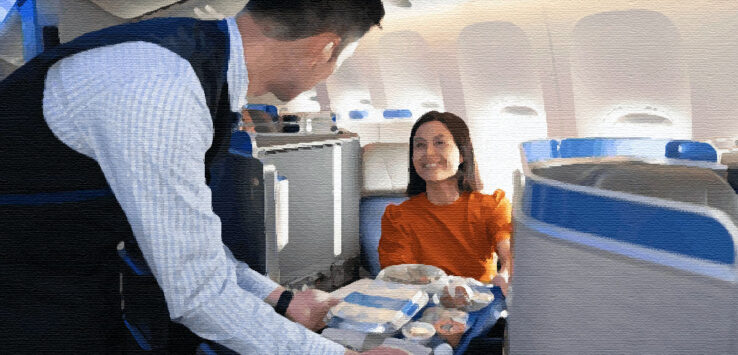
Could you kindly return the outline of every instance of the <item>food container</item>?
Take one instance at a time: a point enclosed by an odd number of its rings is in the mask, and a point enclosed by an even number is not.
[[[435,334],[436,330],[432,324],[424,322],[412,322],[402,327],[402,333],[404,337],[408,340],[415,342],[422,345],[426,345]]]
[[[464,324],[468,322],[469,315],[465,312],[457,309],[440,307],[439,305],[434,307],[429,307],[425,309],[421,318],[420,317],[420,321],[428,323],[434,324],[442,320],[452,320],[459,323]]]
[[[427,285],[440,280],[447,275],[445,272],[439,268],[434,266],[421,264],[403,264],[399,265],[393,265],[381,270],[376,279],[386,281],[405,284],[418,285]]]
[[[449,318],[438,320],[434,325],[437,334],[445,341],[449,343],[454,348],[458,345],[466,329],[466,325]]]
[[[420,311],[428,302],[428,296],[426,292],[420,289],[406,285],[389,283],[376,280],[370,282],[364,281],[347,286],[351,292],[344,296],[342,301],[330,309],[327,315],[329,327],[361,331],[366,333],[389,334],[396,333]]]
[[[491,291],[490,285],[486,285],[474,279],[455,276],[450,276],[445,279],[447,283],[439,297],[440,304],[448,308],[456,308],[468,312],[472,312],[477,311],[487,306],[494,300],[494,296]]]

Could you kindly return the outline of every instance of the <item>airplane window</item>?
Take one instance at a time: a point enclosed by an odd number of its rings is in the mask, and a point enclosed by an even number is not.
[[[374,77],[375,64],[373,59],[368,53],[365,47],[359,47],[354,55],[348,58],[325,82],[331,110],[336,113],[338,126],[360,134],[362,138],[362,145],[371,140],[364,137],[372,135],[363,129],[373,129],[365,125],[356,125],[352,121],[358,119],[365,121],[378,120],[379,118],[373,105],[374,101],[370,92],[369,78]],[[364,112],[359,115],[355,112]]]
[[[682,40],[678,29],[666,15],[650,10],[628,10],[597,13],[580,19],[573,30],[572,81],[574,92],[575,112],[578,136],[649,136],[657,138],[679,138],[690,139],[692,135],[691,91],[688,73],[682,51]],[[634,27],[640,29],[637,33],[633,32]]]
[[[513,171],[521,169],[519,143],[530,140],[547,138],[548,132],[541,84],[531,42],[525,31],[514,23],[502,21],[473,23],[462,30],[457,41],[457,56],[465,107],[480,174],[484,184],[484,192],[490,193],[500,187],[511,199],[514,194],[513,187]]]
[[[0,25],[3,25],[2,24],[10,12],[14,5],[15,5],[16,1],[12,0],[0,0]]]
[[[431,52],[429,44],[423,36],[413,31],[398,31],[385,34],[380,39],[381,54],[377,58],[379,63],[381,84],[384,88],[386,102],[383,108],[388,109],[409,109],[412,115],[415,119],[424,113],[433,109],[443,111],[443,96],[438,71],[434,69],[435,63],[432,57],[427,54]],[[408,137],[411,125],[403,128],[397,127],[399,133],[406,128]],[[385,121],[385,124],[401,124],[396,121]],[[429,108],[425,105],[432,102],[434,107]]]

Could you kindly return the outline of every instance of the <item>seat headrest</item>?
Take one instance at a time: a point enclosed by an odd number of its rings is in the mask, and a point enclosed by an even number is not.
[[[738,168],[738,150],[734,150],[732,151],[726,152],[721,155],[721,164],[725,165],[732,169],[734,169]]]
[[[619,162],[576,164],[533,169],[534,174],[550,179],[572,184],[659,198],[708,206],[722,210],[732,217],[734,221],[738,222],[738,197],[728,182],[713,171],[708,169],[693,167],[673,165],[650,164],[643,162],[632,161],[630,162]]]
[[[738,198],[729,184],[712,170],[692,167],[634,163],[628,164],[611,165],[605,170],[599,171],[593,182],[592,186],[604,189],[625,192],[671,200],[703,205],[719,209],[731,216],[734,220],[738,221]]]
[[[362,191],[363,195],[400,195],[404,194],[407,187],[409,177],[408,168],[409,147],[407,143],[377,143],[364,146],[362,154],[363,186]]]

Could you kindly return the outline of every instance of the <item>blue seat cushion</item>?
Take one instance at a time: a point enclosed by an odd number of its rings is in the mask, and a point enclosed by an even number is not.
[[[372,276],[376,276],[381,270],[377,248],[381,235],[381,220],[385,210],[389,204],[400,204],[405,201],[408,197],[388,196],[373,196],[362,198],[360,205],[360,232],[361,254],[362,265],[370,272]]]

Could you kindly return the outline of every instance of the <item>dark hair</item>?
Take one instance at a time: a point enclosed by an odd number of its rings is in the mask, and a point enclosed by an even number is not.
[[[482,184],[477,170],[473,148],[468,127],[464,121],[460,117],[448,112],[441,113],[437,111],[430,111],[421,116],[415,123],[411,130],[409,152],[409,180],[406,192],[407,196],[414,196],[426,191],[426,182],[419,176],[414,167],[413,162],[413,140],[419,127],[427,122],[438,121],[445,125],[452,135],[454,142],[458,148],[463,159],[463,161],[459,166],[456,176],[458,183],[459,192],[467,192],[478,191],[482,189]]]
[[[268,28],[264,35],[282,40],[294,40],[313,36],[321,33],[330,32],[340,36],[343,40],[340,47],[344,46],[351,41],[361,38],[373,26],[378,26],[385,13],[383,5],[381,0],[250,0],[244,9],[258,22],[266,20],[276,25]]]

